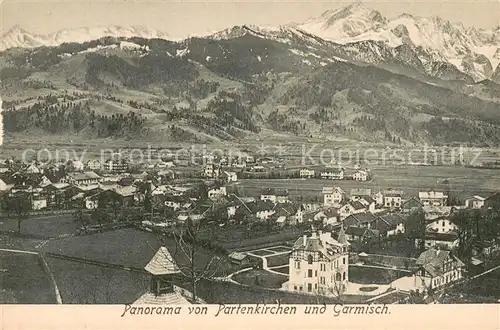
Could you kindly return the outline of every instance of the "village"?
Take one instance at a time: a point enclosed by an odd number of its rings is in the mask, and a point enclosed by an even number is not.
[[[500,263],[500,193],[470,196],[462,203],[452,199],[447,191],[424,190],[414,195],[395,189],[373,190],[362,185],[377,175],[369,169],[356,166],[349,168],[333,166],[316,169],[296,167],[289,169],[279,159],[254,155],[230,163],[223,157],[204,158],[195,163],[185,160],[165,160],[137,165],[111,159],[107,160],[70,161],[63,163],[21,162],[10,158],[0,166],[1,219],[0,232],[4,240],[38,240],[27,252],[40,254],[57,288],[58,275],[49,270],[62,262],[91,264],[95,267],[114,268],[139,273],[147,284],[125,298],[120,296],[92,297],[96,303],[244,303],[246,294],[271,302],[275,299],[291,303],[324,302],[379,303],[427,303],[443,301],[459,302],[465,294],[459,288],[476,277],[496,271]],[[287,189],[262,188],[259,194],[247,194],[240,184],[242,180],[258,180],[265,178],[283,178],[300,180],[321,179],[325,184],[311,196],[292,196]],[[336,183],[347,180],[360,184],[346,192]],[[230,297],[208,292],[212,284],[225,292],[232,292]],[[83,298],[62,295],[57,300],[81,303]],[[70,280],[81,282],[81,291],[91,291],[80,277]],[[109,275],[101,275],[103,281],[109,279]]]

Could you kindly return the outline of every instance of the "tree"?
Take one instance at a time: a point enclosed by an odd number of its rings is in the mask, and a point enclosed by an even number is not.
[[[419,241],[418,249],[420,253],[425,251],[425,242],[426,226],[425,215],[422,210],[417,210],[409,215],[406,221],[406,232],[410,238],[418,239]]]
[[[85,215],[83,211],[83,206],[79,203],[78,202],[78,207],[73,214],[75,221],[85,230],[88,224],[88,219]]]
[[[8,199],[7,206],[9,213],[12,212],[15,214],[17,221],[17,233],[20,234],[21,232],[21,225],[23,221],[27,219],[31,210],[31,196],[26,193],[18,193]]]
[[[173,260],[169,260],[178,265],[180,271],[183,277],[189,281],[191,286],[193,303],[198,302],[197,293],[197,285],[200,280],[211,280],[220,269],[225,259],[215,253],[211,237],[212,238],[216,236],[215,229],[219,225],[211,226],[205,226],[200,219],[193,220],[191,214],[178,231],[173,233],[175,244],[174,252],[170,250]],[[164,233],[158,237],[163,246],[169,246],[169,237]],[[212,208],[208,208],[201,216],[202,219]],[[171,258],[167,254],[166,258]]]
[[[453,214],[452,219],[453,223],[457,224],[458,230],[458,245],[457,254],[460,259],[467,263],[470,262],[472,255],[472,251],[474,242],[479,238],[480,232],[480,228],[479,224],[482,218],[481,214],[479,210],[461,210]]]

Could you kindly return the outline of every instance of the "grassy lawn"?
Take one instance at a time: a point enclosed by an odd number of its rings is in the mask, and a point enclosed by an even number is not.
[[[349,268],[349,281],[354,283],[365,284],[375,284],[384,285],[389,284],[398,278],[408,275],[407,273],[389,269],[384,269],[368,267],[357,266],[351,265]]]
[[[57,237],[61,235],[75,233],[78,226],[72,214],[58,214],[60,215],[55,215],[39,217],[31,217],[23,221],[21,225],[21,233],[31,235],[38,237],[48,238]],[[7,231],[17,232],[17,221],[13,216],[12,218],[0,220],[0,230]]]
[[[291,249],[286,247],[282,247],[278,246],[278,247],[269,248],[266,250],[269,250],[277,252],[286,252],[291,251]]]
[[[148,290],[150,278],[148,274],[117,269],[97,266],[55,258],[47,258],[47,262],[53,273],[61,294],[62,299],[64,304],[124,304],[133,302]]]
[[[273,270],[287,275],[289,274],[289,266],[282,266],[284,267],[273,268]]]
[[[284,265],[288,265],[289,261],[289,253],[284,254],[276,255],[266,257],[268,267],[280,266]]]
[[[369,247],[366,247],[359,250],[371,254],[376,254],[393,256],[400,257],[418,257],[419,253],[413,242],[405,239],[404,240],[383,242],[380,244],[374,244]]]
[[[36,246],[37,246],[44,241],[40,239],[25,238],[23,237],[17,237],[9,235],[0,235],[0,248],[7,249],[12,249],[25,250],[34,251]]]
[[[39,260],[37,255],[22,254],[14,253],[0,252],[0,280],[1,286],[0,303],[5,304],[56,304],[55,293],[51,285],[49,276],[45,272]]]
[[[251,238],[246,238],[242,237],[238,240],[233,241],[229,242],[219,242],[228,250],[237,250],[239,251],[244,250],[248,251],[254,249],[276,246],[278,244],[282,244],[285,242],[294,242],[304,232],[294,227],[290,228],[283,229],[276,233],[263,233],[259,236]]]
[[[269,272],[268,271],[259,269],[259,270],[252,269],[252,270],[238,274],[232,277],[234,280],[242,284],[253,286],[259,286],[267,288],[281,288],[281,285],[288,280],[288,277]]]
[[[273,252],[264,250],[258,250],[254,251],[250,251],[250,253],[260,256],[264,256],[273,254]]]

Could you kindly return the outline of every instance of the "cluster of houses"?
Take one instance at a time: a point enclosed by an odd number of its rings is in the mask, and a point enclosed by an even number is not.
[[[349,253],[354,243],[364,243],[404,233],[410,219],[409,215],[416,210],[421,210],[425,218],[425,249],[411,265],[412,276],[410,281],[395,281],[393,287],[408,290],[408,285],[411,289],[427,293],[431,290],[437,290],[461,281],[467,269],[466,264],[457,257],[458,236],[459,228],[450,215],[462,208],[489,208],[500,205],[500,193],[495,193],[488,197],[472,196],[465,201],[465,205],[457,206],[448,206],[448,197],[446,193],[437,191],[420,191],[417,197],[404,198],[403,192],[391,189],[372,194],[369,189],[352,189],[348,196],[340,187],[324,187],[323,192],[323,206],[314,212],[313,220],[324,220],[323,230],[318,230],[297,239],[289,257],[289,281],[283,284],[284,289],[294,292],[329,295],[340,295],[349,287]],[[487,255],[500,248],[499,241],[494,242],[476,242],[473,248],[472,267],[481,265],[480,254]],[[309,212],[304,212],[302,218],[307,221]],[[416,245],[421,244],[420,240],[416,238]]]
[[[175,196],[190,191],[189,187],[170,184],[175,177],[174,171],[168,168],[157,168],[145,170],[140,173],[132,174],[122,171],[125,169],[109,161],[109,171],[91,170],[97,165],[94,161],[90,161],[85,165],[78,161],[62,165],[39,165],[33,164],[2,167],[0,174],[0,193],[5,197],[12,197],[22,193],[30,197],[31,205],[31,210],[51,210],[81,208],[94,209],[104,202],[109,202],[121,207],[132,206],[144,200],[147,189],[154,196],[164,196],[168,195]]]
[[[343,294],[349,287],[349,254],[351,246],[347,232],[342,227],[334,239],[331,232],[314,231],[309,235],[304,235],[296,240],[289,256],[289,280],[282,285],[283,289],[293,292],[335,296]],[[457,282],[463,278],[467,266],[451,251],[432,247],[421,253],[412,267],[411,287],[422,292],[439,289]],[[394,286],[408,291],[407,280],[398,285],[396,280]]]
[[[217,179],[222,174],[226,172],[222,169],[232,168],[233,172],[235,171],[266,172],[270,170],[270,169],[283,168],[284,166],[283,162],[270,157],[264,157],[256,158],[253,156],[248,155],[236,158],[232,160],[224,156],[220,157],[206,156],[203,159],[205,165],[203,167],[203,176],[209,179]]]
[[[371,180],[372,176],[370,169],[362,169],[358,167],[353,169],[349,169],[341,167],[336,168],[334,167],[328,167],[318,171],[313,169],[304,168],[299,171],[299,176],[302,178],[317,178],[329,180],[348,180],[363,181],[367,181]]]

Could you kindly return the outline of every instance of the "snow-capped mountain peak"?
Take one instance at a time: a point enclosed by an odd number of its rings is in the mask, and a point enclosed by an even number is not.
[[[361,4],[357,3],[340,9],[327,11],[317,18],[313,18],[293,26],[327,40],[342,44],[348,44],[361,41],[381,41],[392,47],[407,45],[418,48],[442,58],[476,80],[482,80],[490,77],[499,63],[497,52],[500,47],[500,28],[486,29],[467,28],[461,23],[451,22],[438,16],[428,17],[417,17],[407,14],[402,14],[395,18],[391,19],[386,18],[376,11],[370,9]]]
[[[0,51],[10,48],[20,47],[25,48],[31,48],[43,46],[56,46],[64,43],[73,42],[80,43],[101,38],[106,36],[113,37],[132,37],[155,38],[167,39],[168,35],[160,31],[140,26],[120,27],[122,26],[109,26],[85,27],[73,29],[66,29],[45,35],[33,34],[16,25],[3,34],[0,40]]]
[[[312,18],[301,24],[295,24],[296,27],[319,36],[323,38],[338,42],[342,42],[344,40],[348,40],[369,31],[377,31],[382,26],[387,23],[387,19],[379,12],[368,8],[360,3],[356,3],[343,8],[335,10],[327,10],[320,16],[316,18]]]

